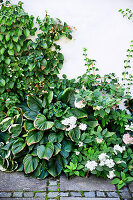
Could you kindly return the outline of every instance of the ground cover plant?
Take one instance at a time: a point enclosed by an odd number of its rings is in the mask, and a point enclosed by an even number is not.
[[[62,79],[58,78],[59,71],[62,67],[64,59],[60,46],[55,42],[64,36],[71,40],[72,28],[58,19],[53,19],[46,13],[45,17],[42,21],[39,17],[35,20],[38,24],[40,31],[35,41],[30,36],[34,36],[37,30],[34,26],[34,17],[27,14],[24,10],[20,1],[17,6],[12,4],[8,1],[1,4],[0,17],[0,110],[0,170],[9,172],[12,171],[22,171],[28,176],[43,179],[50,175],[55,177],[65,172],[68,177],[73,176],[77,176],[88,177],[91,173],[105,178],[114,179],[110,182],[117,185],[119,189],[133,180],[133,154],[131,146],[133,143],[133,103],[130,91],[132,80],[132,76],[128,71],[130,60],[132,56],[132,43],[128,53],[123,75],[123,85],[119,80],[114,73],[108,74],[101,77],[98,70],[95,66],[95,60],[89,59],[87,55],[87,49],[84,48],[83,54],[87,70],[86,73],[76,79],[68,80],[65,74]],[[120,104],[124,100],[130,114],[124,109],[120,109]],[[124,86],[126,80],[128,84],[128,88]]]

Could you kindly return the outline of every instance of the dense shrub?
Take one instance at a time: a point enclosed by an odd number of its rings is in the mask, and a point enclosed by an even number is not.
[[[91,174],[95,174],[102,177],[112,179],[112,184],[117,184],[119,189],[133,180],[133,153],[131,147],[133,143],[132,99],[129,92],[132,78],[126,71],[129,66],[125,66],[124,76],[123,81],[129,81],[127,94],[124,87],[114,73],[101,77],[95,65],[95,61],[88,58],[87,53],[87,49],[84,49],[85,64],[87,68],[86,73],[76,79],[68,80],[65,74],[61,80],[57,75],[62,67],[64,58],[60,51],[62,49],[56,43],[63,35],[70,39],[72,30],[65,22],[63,25],[59,19],[55,20],[47,14],[43,20],[37,19],[40,31],[34,42],[29,36],[35,35],[36,29],[34,26],[34,17],[29,15],[23,10],[21,1],[16,5],[11,5],[8,0],[6,3],[2,3],[0,13],[0,38],[1,42],[0,47],[0,91],[1,95],[0,99],[1,103],[0,108],[0,170],[5,171],[23,171],[27,175],[38,178],[43,179],[50,175],[54,177],[58,176],[63,171],[69,176],[83,176],[87,177]],[[132,115],[127,114],[126,110],[121,110],[119,106],[124,99]]]

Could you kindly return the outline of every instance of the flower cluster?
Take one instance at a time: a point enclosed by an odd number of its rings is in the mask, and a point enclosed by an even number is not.
[[[131,134],[128,133],[126,134],[124,134],[123,137],[123,142],[126,144],[133,144],[133,137],[129,135]]]
[[[113,159],[109,159],[109,156],[105,153],[101,153],[98,158],[99,158],[100,162],[100,164],[98,165],[103,166],[105,165],[110,168],[114,167],[115,163],[114,163]]]
[[[123,147],[119,146],[119,144],[118,144],[116,145],[115,145],[113,149],[115,154],[117,155],[118,151],[121,153],[126,150],[125,146],[121,146]]]
[[[87,129],[87,125],[83,123],[82,122],[79,126],[79,129],[85,131]]]
[[[115,170],[109,171],[109,174],[107,176],[109,179],[111,179],[115,177],[117,175],[114,174]]]
[[[67,118],[63,120],[62,119],[62,124],[66,126],[67,126],[66,131],[69,131],[73,129],[77,126],[76,124],[77,118],[73,116],[72,116],[68,118]]]
[[[92,161],[88,160],[85,166],[87,168],[91,171],[95,170],[98,164],[97,165],[96,161]]]
[[[77,102],[77,100],[75,100],[74,104],[76,108],[84,108],[85,106],[85,104],[83,100]]]

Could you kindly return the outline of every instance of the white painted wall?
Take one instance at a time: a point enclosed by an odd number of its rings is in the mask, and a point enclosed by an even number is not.
[[[97,60],[97,65],[100,69],[100,73],[103,74],[114,72],[117,76],[121,77],[121,74],[123,70],[124,60],[126,57],[126,50],[129,48],[130,42],[133,38],[133,23],[127,19],[122,17],[122,15],[117,11],[121,8],[124,9],[129,8],[133,10],[133,0],[22,0],[25,9],[29,14],[33,14],[35,17],[40,16],[40,18],[43,18],[45,14],[45,9],[52,17],[59,18],[63,21],[66,21],[69,25],[77,27],[77,31],[73,31],[73,40],[71,41],[63,39],[58,43],[62,46],[62,51],[65,57],[65,61],[61,74],[65,73],[70,78],[76,77],[84,73],[86,69],[84,65],[84,59],[82,55],[83,51],[82,50],[85,46],[88,50],[88,54],[90,58]],[[19,1],[17,0],[12,0],[13,4]],[[132,75],[133,73],[133,66],[132,68]]]

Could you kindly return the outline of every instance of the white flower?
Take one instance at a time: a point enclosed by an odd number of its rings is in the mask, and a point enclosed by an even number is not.
[[[100,106],[96,106],[96,110],[100,110],[102,108]]]
[[[106,176],[110,179],[111,179],[115,177],[117,175],[114,174],[114,170],[110,171],[109,170],[109,175]]]
[[[84,108],[85,107],[85,103],[84,105],[83,100],[77,102],[76,99],[74,103],[76,108]]]
[[[125,125],[125,130],[130,130],[129,126],[130,127],[129,125]]]
[[[76,126],[76,124],[71,124],[67,129],[66,127],[66,131],[69,131],[75,128]]]
[[[62,120],[62,124],[65,125],[69,125],[69,118],[65,118],[67,119]]]
[[[83,142],[80,141],[78,144],[79,147],[82,147],[83,146]]]
[[[73,116],[72,116],[68,118],[67,118],[63,120],[62,119],[62,124],[69,127],[66,128],[66,131],[69,131],[75,128],[76,126],[76,124],[77,118]]]
[[[99,164],[100,166],[104,166],[105,165],[105,161],[101,161]]]
[[[87,125],[83,123],[82,122],[79,126],[79,129],[82,130],[86,130],[87,129]]]
[[[85,90],[86,90],[86,88],[83,84],[82,89]]]
[[[73,116],[71,116],[70,118],[69,116],[69,121],[70,119],[69,123],[72,124],[76,124],[77,118]]]
[[[96,139],[97,143],[101,143],[103,140],[104,139],[100,139],[97,137]]]
[[[114,163],[113,159],[108,159],[105,161],[105,165],[109,167],[110,168],[114,167],[115,163]]]
[[[81,153],[78,151],[76,151],[75,154],[78,155]]]
[[[99,158],[99,160],[104,162],[108,157],[109,159],[109,156],[105,153],[101,153],[98,158]]]
[[[124,150],[125,152],[125,146],[120,147],[119,144],[117,145],[115,145],[113,149],[114,149],[114,153],[117,155],[118,152],[117,151],[121,152],[121,154]]]
[[[86,165],[84,166],[89,169],[91,170],[89,171],[95,170],[95,168],[96,168],[98,164],[94,161],[87,161]]]
[[[75,89],[75,92],[78,93],[79,93],[79,89]]]

